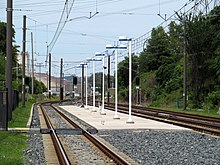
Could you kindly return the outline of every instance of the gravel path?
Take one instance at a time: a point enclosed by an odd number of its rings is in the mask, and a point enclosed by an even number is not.
[[[27,148],[24,152],[24,155],[26,159],[25,165],[46,165],[45,157],[44,154],[44,150],[42,138],[42,133],[41,135],[40,131],[30,131],[28,135],[29,135],[28,143],[28,147]],[[40,124],[37,107],[35,106],[34,105],[33,115],[33,119],[31,124],[31,128],[40,128]]]
[[[144,130],[140,131],[124,130],[114,130],[109,131],[99,131],[99,135],[119,149],[127,154],[132,158],[137,161],[141,164],[146,165],[183,165],[217,165],[220,163],[220,159],[219,155],[220,151],[220,138],[217,138],[193,132],[187,131],[162,131],[164,130],[156,131],[148,131]]]

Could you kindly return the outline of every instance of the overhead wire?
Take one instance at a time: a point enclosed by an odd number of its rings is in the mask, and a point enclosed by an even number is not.
[[[169,17],[167,18],[169,19],[165,20],[160,24],[157,26],[161,26],[166,22],[173,19],[174,16],[175,18],[176,13],[177,13],[183,10],[184,8],[185,9],[186,6],[190,5],[193,1],[190,0],[182,7]],[[148,36],[144,38],[146,39],[142,39],[143,40],[147,40],[149,38],[150,38],[151,31],[150,31],[146,33],[140,37],[133,40],[132,41],[133,50],[132,48],[133,52],[134,50],[139,48],[135,47],[134,49],[135,41],[135,40],[139,40],[139,38],[141,38],[146,35]],[[120,58],[127,56],[128,52],[128,50],[125,51],[120,55],[117,57]],[[195,4],[186,11],[184,10],[184,12],[187,13],[193,10],[193,7],[194,9],[196,5],[197,5],[199,4]],[[169,26],[167,24],[165,28]]]
[[[140,9],[142,8],[133,8],[133,10],[130,10],[126,9],[129,11],[131,11]],[[125,10],[121,10],[119,13],[121,12],[123,14],[124,11],[126,14],[126,10]],[[115,12],[111,13],[106,12],[105,14],[107,15],[110,14],[115,14],[113,13]],[[81,1],[82,3],[83,5],[83,3],[86,4],[86,1]],[[90,3],[89,6],[87,3],[88,6],[85,5],[84,7],[90,7]],[[19,2],[25,2],[23,0]],[[130,14],[128,13],[127,13],[128,15]],[[95,6],[94,4],[93,6]],[[79,7],[78,9],[80,9]],[[115,13],[117,13],[116,11]],[[28,2],[28,1],[27,0],[27,2]],[[168,1],[167,0],[167,2],[168,2]],[[146,6],[145,5],[145,7],[146,7]],[[100,13],[100,15],[101,15],[101,14]]]
[[[75,1],[76,0],[72,0],[72,2],[70,2],[70,6],[68,9],[68,0],[66,0],[64,8],[62,13],[61,16],[59,23],[57,27],[57,29],[52,40],[51,41],[48,46],[48,53],[50,53],[54,46],[64,27],[72,9],[73,5]],[[64,19],[64,21],[62,24],[62,20]]]

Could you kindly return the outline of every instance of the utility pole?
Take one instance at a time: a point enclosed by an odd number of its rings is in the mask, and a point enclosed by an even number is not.
[[[25,89],[25,56],[26,52],[25,54],[26,50],[26,15],[24,15],[23,18],[23,44],[22,59],[22,106],[25,107],[25,92],[26,94]]]
[[[82,103],[81,107],[83,108],[84,106],[84,66],[85,64],[80,65],[82,66],[82,73],[81,86],[81,97]]]
[[[73,78],[73,83],[72,96],[73,100],[74,98],[74,93],[75,93],[74,89],[74,85],[78,84],[77,83],[77,79],[74,75]]]
[[[32,54],[32,96],[34,93],[34,56],[33,43],[33,34],[31,31],[31,40]]]
[[[63,99],[63,60],[61,57],[60,71],[60,103]]]
[[[8,92],[7,99],[5,100],[8,100],[7,105],[7,109],[8,109],[6,113],[6,124],[7,122],[7,121],[12,119],[12,13],[13,11],[12,0],[7,0],[7,9],[6,7],[7,15],[7,33],[6,42],[7,40],[6,48],[7,52],[6,53],[6,59],[7,57],[6,64],[6,89]]]
[[[46,72],[47,78],[47,90],[48,88],[48,71]]]
[[[184,41],[184,75],[183,90],[183,109],[186,110],[187,104],[187,70],[186,72],[187,68],[186,70],[187,66],[187,59],[186,44],[187,44],[186,37],[186,20],[184,15],[183,25]]]
[[[136,91],[137,99],[136,97],[137,101],[136,99],[136,104],[140,104],[140,91],[139,93],[140,87],[140,65],[138,61],[137,67],[137,71],[136,84],[136,89],[137,93]]]
[[[107,96],[108,100],[107,101],[109,105],[110,99],[110,62],[111,58],[110,60],[110,55],[108,55],[108,51],[107,50],[108,62],[108,92]]]
[[[49,98],[51,98],[51,53],[49,53]]]

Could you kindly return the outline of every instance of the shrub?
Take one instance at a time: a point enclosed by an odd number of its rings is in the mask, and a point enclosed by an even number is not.
[[[220,105],[220,90],[216,91],[214,91],[208,94],[208,95],[205,99],[205,104],[211,108],[218,108]]]

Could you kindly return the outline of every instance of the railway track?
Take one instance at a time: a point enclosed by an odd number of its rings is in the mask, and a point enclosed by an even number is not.
[[[53,105],[47,103],[45,104],[41,104],[40,107],[43,113],[47,126],[47,130],[43,130],[44,133],[49,133],[53,142],[54,147],[60,164],[68,165],[69,164],[121,164],[123,165],[130,164],[132,163],[122,157],[93,135],[92,136],[92,132],[96,132],[95,130],[90,128],[86,129],[79,125],[79,123],[75,122],[57,107]]]
[[[188,128],[204,133],[220,136],[220,118],[201,116],[202,115],[189,114],[177,112],[170,111],[157,109],[144,107],[142,106],[138,106],[132,105],[132,115],[155,120],[172,124]],[[128,105],[124,104],[118,104],[118,112],[124,113],[128,113]],[[106,103],[104,108],[111,110],[115,110],[115,104],[113,103]]]

